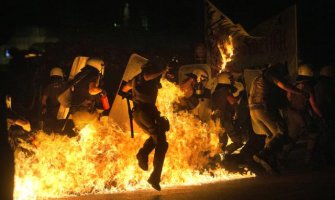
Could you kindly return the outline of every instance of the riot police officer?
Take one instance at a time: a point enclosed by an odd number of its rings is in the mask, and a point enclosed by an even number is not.
[[[136,155],[140,168],[146,171],[148,170],[148,156],[155,148],[154,160],[153,162],[154,168],[148,180],[154,189],[161,191],[160,181],[164,160],[168,147],[165,132],[169,130],[169,124],[168,120],[160,115],[160,113],[155,105],[158,93],[158,89],[161,87],[160,82],[163,73],[167,72],[167,69],[161,59],[157,58],[148,61],[142,68],[141,72],[128,82],[120,89],[125,93],[132,91],[132,99],[134,107],[133,115],[134,119],[138,126],[142,128],[145,132],[149,134],[150,136],[145,142],[143,146]]]
[[[280,113],[280,110],[285,108],[288,103],[286,100],[286,92],[290,92],[295,94],[304,95],[304,92],[288,84],[285,79],[288,75],[287,65],[279,63],[274,65],[270,65],[259,75],[252,81],[248,101],[254,133],[261,135],[266,135],[266,141],[264,149],[252,156],[255,162],[260,164],[268,173],[279,173],[277,165],[277,154],[281,151],[285,141],[285,135],[287,134],[285,130],[283,117]]]
[[[58,67],[55,67],[51,69],[50,74],[50,81],[48,85],[44,88],[41,102],[42,106],[42,113],[44,125],[43,129],[48,132],[51,131],[56,131],[60,130],[60,125],[58,121],[57,120],[57,116],[60,104],[58,100],[57,99],[58,95],[62,92],[65,83],[64,80],[64,74],[62,69]]]
[[[104,73],[104,61],[99,58],[90,58],[87,62],[85,67],[75,76],[73,80],[79,80],[73,87],[72,97],[71,102],[71,112],[73,121],[76,128],[79,129],[88,123],[93,122],[99,117],[99,113],[97,111],[97,103],[99,102],[99,98],[98,94],[100,94],[104,92],[100,85],[101,78]]]
[[[212,96],[214,118],[216,117],[220,119],[221,124],[226,131],[220,135],[220,139],[221,147],[223,152],[221,155],[222,161],[226,155],[230,155],[236,150],[243,146],[243,141],[242,136],[239,131],[235,130],[233,119],[235,114],[237,102],[233,94],[234,92],[233,79],[231,73],[227,72],[221,72],[217,77],[217,81],[218,83]],[[231,144],[227,145],[228,141],[228,136],[232,140]]]

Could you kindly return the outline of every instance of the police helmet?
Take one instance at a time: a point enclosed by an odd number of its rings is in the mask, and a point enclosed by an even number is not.
[[[313,71],[311,66],[307,64],[303,64],[299,66],[298,69],[298,75],[301,76],[313,77],[314,75]]]
[[[104,74],[104,61],[102,59],[98,58],[89,58],[86,63],[87,66],[89,66],[93,67],[98,70],[101,74]]]
[[[303,64],[298,67],[298,75],[296,80],[299,81],[303,81],[310,80],[314,77],[314,73],[312,68],[311,65],[307,64]]]
[[[63,78],[64,78],[64,74],[62,69],[58,67],[53,67],[55,68],[52,68],[50,72],[50,76],[59,76]]]
[[[228,72],[220,72],[222,73],[218,74],[217,79],[218,84],[224,84],[228,85],[232,84],[232,74]]]

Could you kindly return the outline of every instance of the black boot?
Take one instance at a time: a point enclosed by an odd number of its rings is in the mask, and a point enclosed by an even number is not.
[[[155,147],[155,145],[154,140],[150,137],[151,138],[147,139],[143,146],[139,151],[136,156],[137,160],[138,160],[138,164],[142,170],[147,171],[148,171],[148,157],[151,152]]]
[[[159,184],[162,170],[165,158],[165,155],[167,151],[168,147],[168,143],[166,142],[162,142],[157,145],[155,149],[154,162],[154,169],[150,176],[149,180],[148,178],[148,183],[150,183],[153,188],[159,191],[161,190],[161,188]]]
[[[159,183],[161,182],[159,180],[158,182],[154,176],[150,176],[148,180],[148,182],[152,187],[158,191],[161,191],[161,188]]]
[[[265,149],[261,151],[260,152],[253,155],[253,160],[257,163],[261,165],[265,170],[267,173],[272,174],[277,174],[279,175],[280,173],[277,167],[276,161],[273,154],[272,156],[270,152],[268,149]]]
[[[270,143],[268,148],[264,148],[263,150],[258,153],[253,155],[253,160],[257,163],[261,165],[269,174],[278,175],[280,175],[281,174],[278,168],[277,161],[277,153],[281,150],[284,143],[283,142],[283,138],[279,137],[278,138],[274,138]]]

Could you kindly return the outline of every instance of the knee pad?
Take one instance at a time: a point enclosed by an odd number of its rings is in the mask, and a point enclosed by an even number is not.
[[[159,117],[158,122],[157,120],[157,124],[163,132],[166,132],[170,130],[170,125],[169,120],[165,117]]]
[[[159,129],[157,127],[153,127],[148,129],[147,128],[147,132],[151,135],[156,135],[157,137]]]

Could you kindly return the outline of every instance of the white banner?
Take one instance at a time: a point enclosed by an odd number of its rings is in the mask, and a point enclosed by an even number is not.
[[[282,63],[287,65],[291,75],[295,75],[297,67],[297,39],[296,16],[296,10],[295,6],[292,6],[273,17],[267,20],[259,25],[249,33],[256,36],[262,36],[257,40],[252,40],[244,41],[244,45],[240,45],[235,49],[237,53],[235,58],[232,64],[237,67],[242,68],[255,68],[265,66],[271,63]]]
[[[228,36],[232,36],[235,49],[239,44],[243,44],[247,41],[252,40],[257,40],[258,38],[249,35],[240,24],[235,24],[224,14],[210,2],[207,0],[205,3],[205,37],[207,48],[207,62],[213,69],[214,73],[220,69],[221,57],[217,44],[228,40]]]
[[[235,24],[224,14],[211,3],[207,0],[205,3],[205,22],[207,53],[207,63],[213,68],[214,74],[217,70],[217,68],[221,62],[221,57],[216,43],[227,40],[229,35],[233,36],[234,55],[232,60],[227,67],[229,69],[233,69],[240,71],[246,68],[257,68],[265,66],[270,63],[282,63],[287,64],[291,75],[295,75],[297,67],[297,44],[296,11],[296,7],[293,6],[285,10],[256,27],[254,30],[250,31],[251,35],[246,32],[241,25]]]

